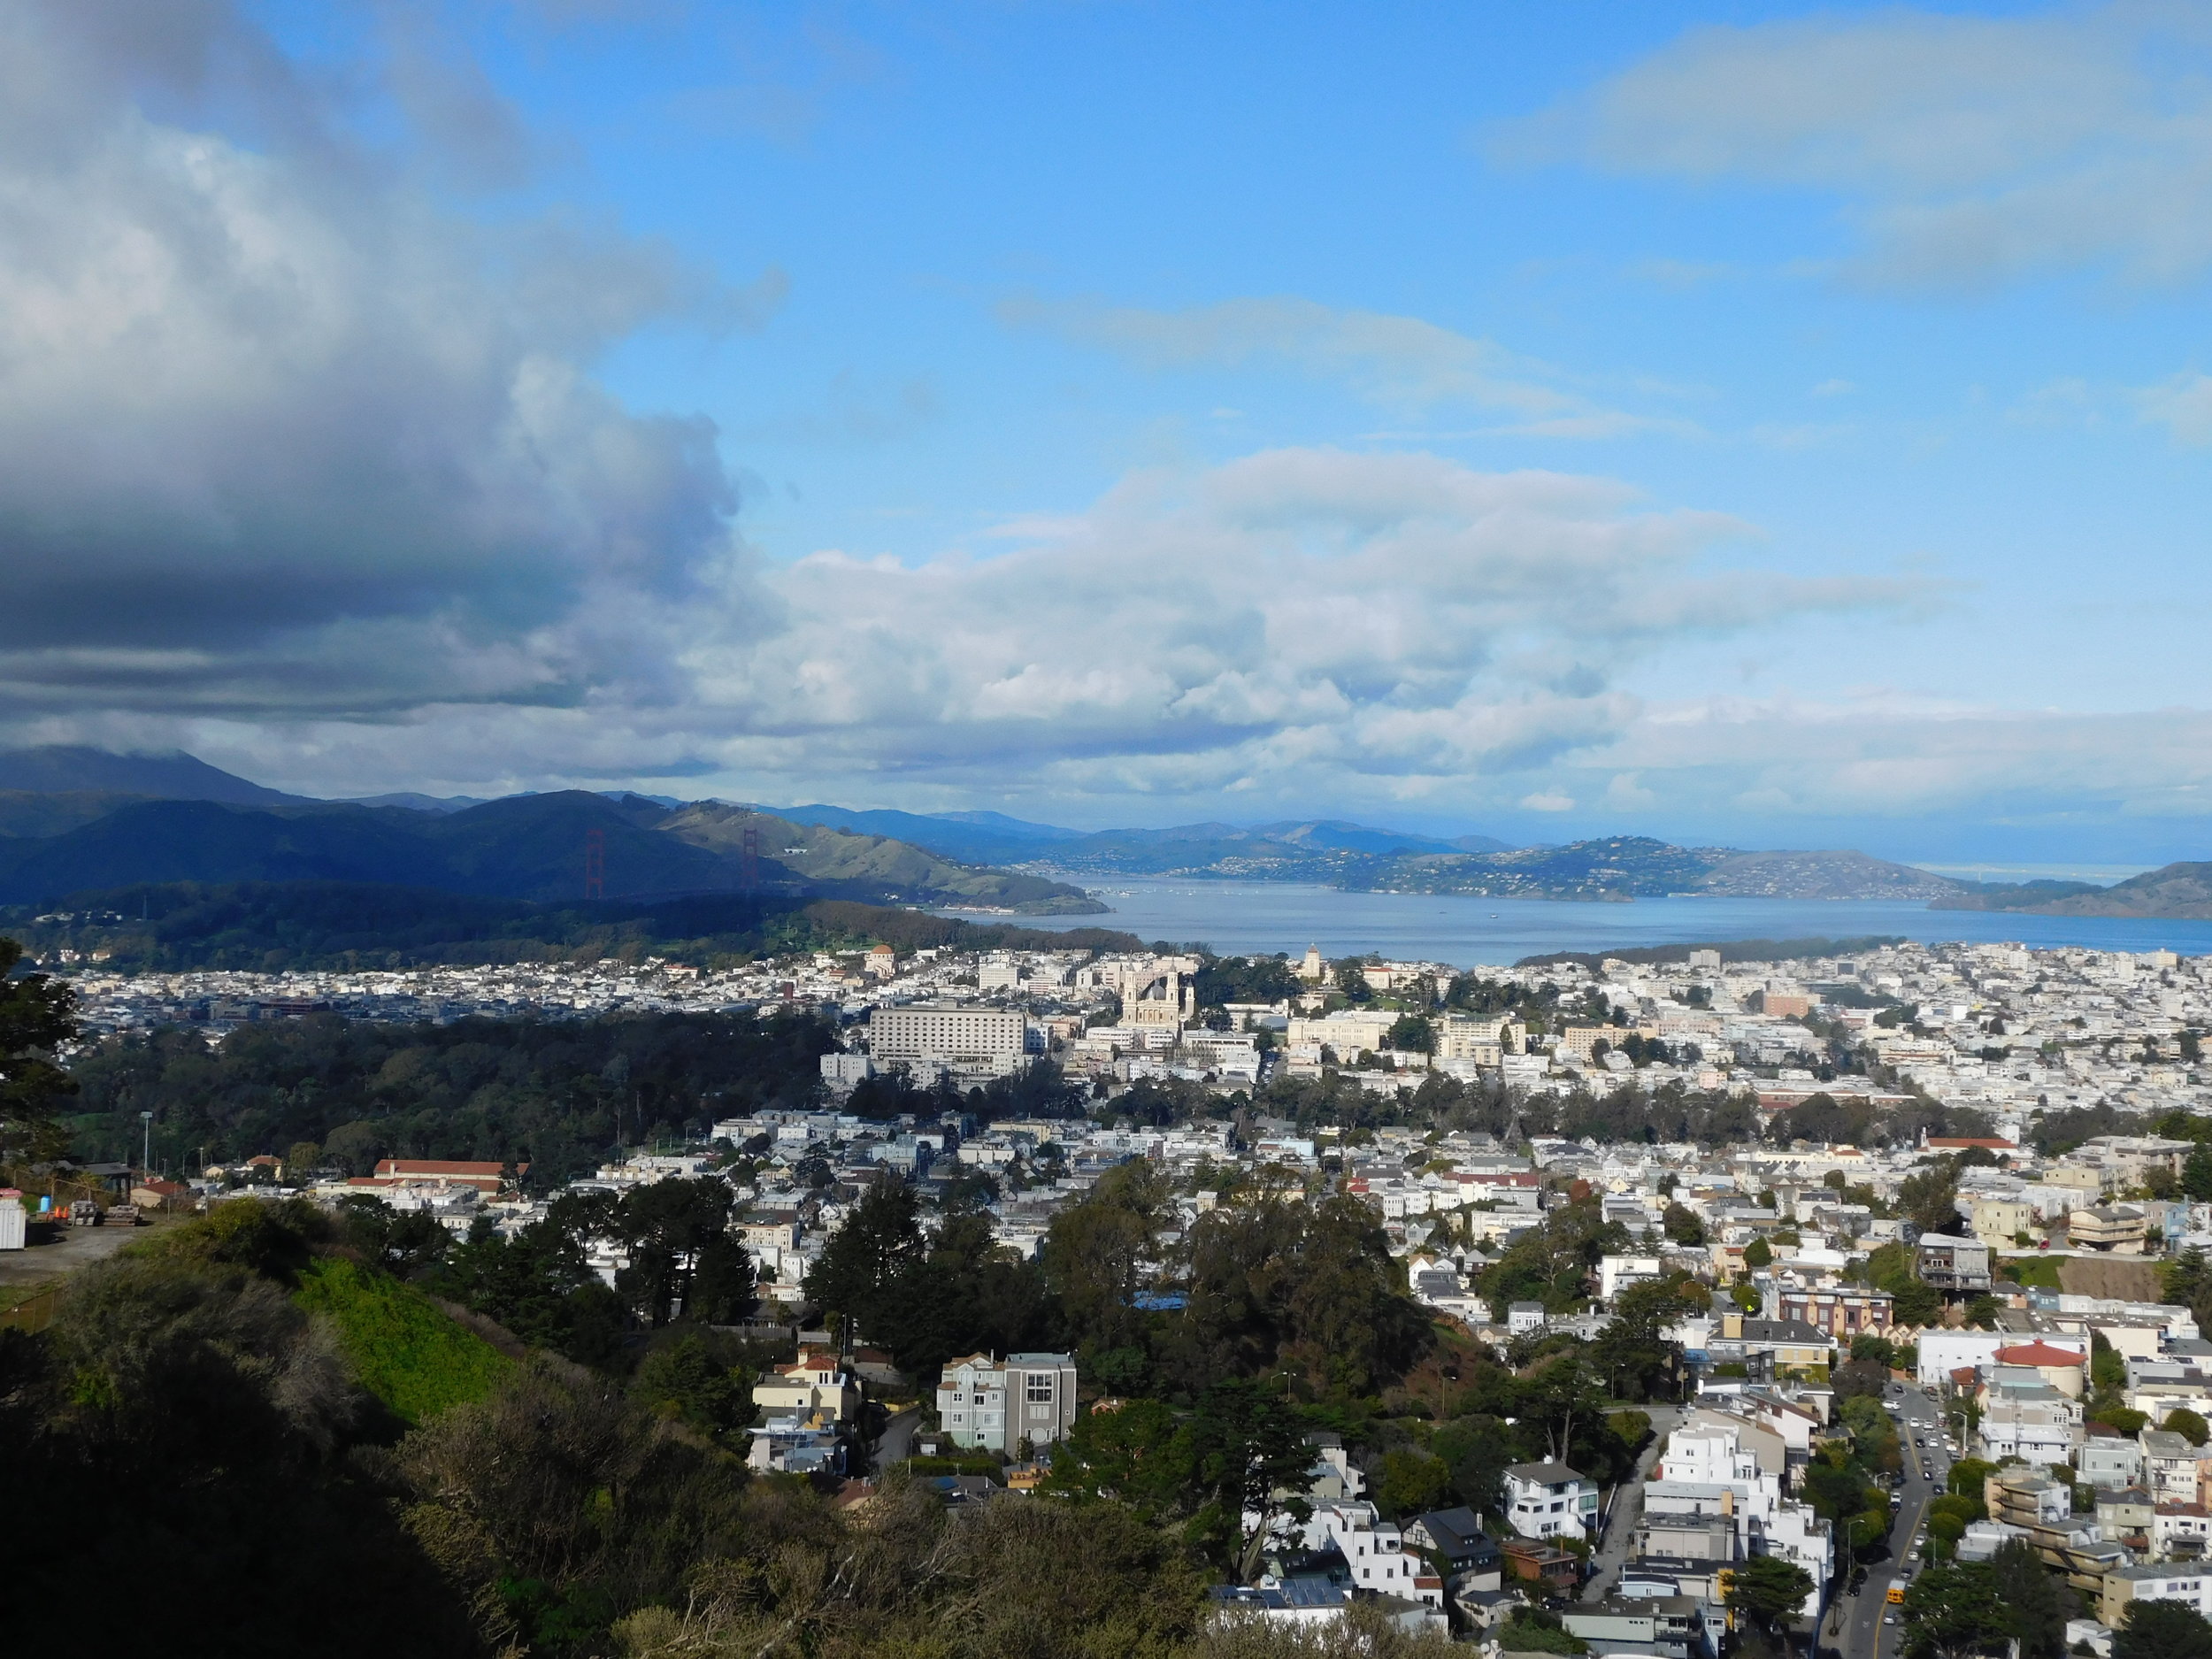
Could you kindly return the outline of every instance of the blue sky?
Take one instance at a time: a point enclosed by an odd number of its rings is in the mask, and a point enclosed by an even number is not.
[[[175,743],[270,781],[322,793],[616,784],[761,800],[997,810],[1082,826],[1328,814],[1534,840],[1628,831],[1747,845],[1848,845],[1924,860],[2130,865],[2201,853],[2212,769],[2201,651],[2212,252],[2212,23],[2193,6],[726,6],[673,0],[357,7],[40,4],[8,24],[13,118],[0,133],[0,351],[29,368],[0,399],[0,511],[14,522],[22,624],[0,633],[0,721],[18,738]]]

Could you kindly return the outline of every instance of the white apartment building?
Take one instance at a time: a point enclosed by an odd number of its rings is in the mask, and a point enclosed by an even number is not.
[[[877,1008],[868,1025],[870,1056],[879,1069],[902,1064],[918,1075],[931,1076],[941,1071],[994,1076],[1012,1074],[1024,1064],[1027,1041],[1027,1018],[1018,1010],[949,1004],[918,1004]]]
[[[2144,1453],[2146,1483],[2155,1503],[2194,1503],[2198,1495],[2197,1471],[2198,1451],[2185,1437],[2176,1432],[2146,1428],[2138,1436]]]
[[[1374,1505],[1360,1501],[1338,1501],[1317,1504],[1306,1525],[1305,1548],[1315,1551],[1334,1545],[1349,1567],[1357,1590],[1395,1596],[1440,1609],[1444,1606],[1444,1582],[1425,1562],[1417,1551],[1406,1547],[1398,1525],[1379,1520]]]
[[[1599,1498],[1597,1484],[1562,1463],[1551,1463],[1514,1465],[1504,1471],[1505,1517],[1517,1534],[1529,1539],[1585,1538],[1596,1521]]]
[[[1074,1357],[1069,1354],[1010,1354],[1002,1362],[982,1353],[955,1361],[945,1368],[936,1398],[940,1423],[959,1447],[1017,1455],[1024,1440],[1037,1446],[1065,1439],[1074,1423],[1078,1374]]]
[[[1670,1436],[1664,1455],[1643,1489],[1647,1523],[1671,1517],[1728,1517],[1736,1531],[1736,1559],[1771,1554],[1792,1561],[1807,1571],[1814,1584],[1803,1610],[1816,1613],[1834,1566],[1833,1539],[1829,1526],[1809,1505],[1783,1497],[1780,1473],[1765,1469],[1750,1436],[1715,1413],[1702,1413]]]

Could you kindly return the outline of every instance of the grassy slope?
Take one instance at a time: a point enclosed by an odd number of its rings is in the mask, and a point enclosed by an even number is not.
[[[1039,913],[1087,913],[1105,907],[1085,902],[1079,889],[1039,877],[964,865],[911,844],[879,835],[849,833],[835,826],[798,825],[767,815],[709,803],[680,809],[660,826],[661,832],[727,856],[739,850],[747,827],[760,832],[761,854],[810,881],[868,884],[908,898],[958,899],[1010,909],[1028,906]]]
[[[364,1386],[397,1416],[418,1424],[457,1403],[482,1397],[513,1363],[481,1339],[454,1322],[416,1290],[342,1258],[326,1257],[311,1263],[302,1273],[296,1298],[303,1307],[329,1317]]]

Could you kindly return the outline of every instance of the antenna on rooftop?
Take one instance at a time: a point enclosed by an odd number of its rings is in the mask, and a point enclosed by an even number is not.
[[[583,896],[587,901],[604,898],[605,835],[603,829],[595,827],[587,830],[584,838]]]

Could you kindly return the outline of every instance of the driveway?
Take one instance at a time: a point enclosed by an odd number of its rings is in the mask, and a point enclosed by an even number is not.
[[[879,1438],[871,1463],[871,1474],[879,1480],[888,1468],[911,1456],[912,1443],[920,1422],[919,1409],[909,1409],[890,1417]]]
[[[83,1266],[106,1258],[135,1237],[144,1237],[150,1229],[104,1225],[88,1227],[62,1227],[52,1242],[35,1244],[22,1250],[0,1251],[0,1286],[27,1286],[57,1280]]]
[[[1632,1478],[1615,1488],[1601,1540],[1591,1555],[1592,1572],[1580,1594],[1583,1601],[1598,1601],[1617,1587],[1620,1568],[1627,1555],[1641,1512],[1643,1484],[1663,1453],[1670,1432],[1681,1422],[1686,1407],[1658,1403],[1646,1407],[1652,1422],[1652,1441],[1639,1455]]]

